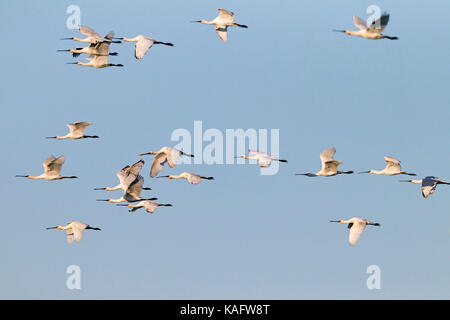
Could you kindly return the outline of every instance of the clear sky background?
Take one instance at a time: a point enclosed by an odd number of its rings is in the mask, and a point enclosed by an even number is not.
[[[428,199],[423,199],[418,185],[397,182],[405,177],[357,175],[311,178],[293,174],[320,170],[319,153],[332,146],[337,148],[336,159],[344,161],[341,169],[360,171],[383,168],[385,154],[401,159],[403,168],[422,176],[433,175],[450,180],[449,119],[448,19],[449,1],[197,1],[161,1],[60,1],[56,2],[0,1],[2,39],[0,88],[2,109],[0,177],[3,200],[0,239],[0,299],[378,299],[450,299],[450,187],[442,186]],[[141,210],[131,215],[125,208],[94,200],[107,197],[120,197],[121,192],[93,191],[94,187],[115,186],[117,170],[138,160],[137,154],[176,144],[169,139],[174,129],[185,128],[192,132],[194,120],[202,120],[204,129],[280,129],[280,157],[289,160],[275,176],[261,176],[257,165],[181,165],[173,169],[165,167],[162,174],[192,171],[217,178],[195,186],[179,180],[151,179],[148,175],[152,157],[145,158],[144,183],[154,189],[143,193],[175,206],[159,208],[153,216]],[[142,61],[134,60],[133,43],[116,44],[111,48],[120,55],[109,60],[126,67],[96,69],[64,64],[75,60],[70,54],[55,52],[84,44],[59,39],[80,34],[66,28],[66,8],[73,3],[81,7],[81,22],[104,34],[113,29],[118,37],[142,34],[176,44],[174,48],[154,45]],[[385,33],[401,40],[368,40],[335,33],[331,29],[353,29],[352,15],[367,18],[366,8],[373,3],[392,14]],[[43,160],[51,154],[67,156],[62,175],[77,175],[79,179],[47,182],[13,177],[17,174],[41,174]],[[188,23],[192,20],[215,18],[218,7],[234,11],[236,22],[248,25],[249,29],[231,28],[227,44],[220,41],[212,26]],[[356,216],[379,222],[382,227],[368,227],[355,247],[349,245],[347,226],[328,222]],[[67,122],[93,121],[85,134],[98,134],[100,139],[69,141],[47,140],[43,137],[66,134]],[[67,244],[64,231],[44,229],[50,226],[63,225],[68,221],[83,221],[103,231],[86,230],[81,243]],[[66,267],[77,264],[81,269],[82,290],[66,289]],[[366,289],[366,268],[377,264],[381,270],[381,290]]]

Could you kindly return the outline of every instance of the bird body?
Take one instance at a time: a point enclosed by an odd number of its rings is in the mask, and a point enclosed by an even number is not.
[[[384,39],[384,38],[392,40],[397,40],[397,37],[392,37],[382,34],[383,31],[387,25],[389,20],[389,14],[385,12],[378,19],[374,21],[369,25],[362,18],[355,16],[353,18],[354,25],[360,30],[335,30],[333,31],[341,32],[353,36],[358,36],[367,39]]]
[[[160,206],[172,206],[172,204],[163,204],[155,202],[148,200],[143,200],[136,204],[116,204],[119,206],[126,206],[132,209],[128,210],[131,212],[135,212],[137,210],[141,208],[145,208],[145,211],[149,213],[154,213],[156,209]]]
[[[76,122],[67,124],[67,125],[69,129],[69,133],[64,136],[61,136],[45,137],[49,139],[51,138],[59,140],[66,139],[73,139],[94,138],[99,138],[99,137],[95,135],[95,136],[84,135],[84,130],[85,132],[86,127],[92,125],[92,122],[78,121],[80,122]]]
[[[138,175],[125,191],[122,197],[115,199],[112,198],[108,199],[99,199],[96,201],[104,201],[113,203],[128,202],[136,202],[142,200],[157,200],[157,198],[153,198],[149,199],[141,198],[140,196],[143,189],[144,179],[141,175]]]
[[[390,176],[402,174],[414,176],[416,175],[414,173],[410,173],[401,170],[401,162],[397,159],[392,157],[386,156],[384,158],[386,163],[386,167],[382,170],[371,170],[359,173],[368,173],[380,175],[385,175]]]
[[[68,178],[72,179],[73,178],[78,178],[75,176],[61,176],[60,173],[63,165],[65,161],[65,157],[63,156],[56,158],[51,154],[42,164],[44,168],[44,173],[38,176],[28,175],[16,175],[16,177],[24,177],[36,180],[40,179],[51,180],[59,180]]]
[[[80,61],[68,63],[66,64],[75,64],[75,65],[91,67],[95,68],[116,67],[123,67],[123,65],[121,64],[113,64],[108,62],[108,55],[97,55],[93,56],[89,56],[85,58],[90,62],[84,62]]]
[[[116,43],[120,43],[120,41],[114,41],[113,42],[112,37],[103,37],[88,26],[79,26],[78,31],[88,37],[84,38],[73,37],[69,38],[64,38],[61,40],[72,40],[87,43],[94,44],[103,43],[101,42]],[[112,34],[113,37],[113,32],[109,32],[108,35]]]
[[[120,190],[126,191],[129,187],[136,179],[139,175],[142,168],[145,163],[143,160],[139,160],[131,166],[128,165],[121,169],[116,175],[119,180],[119,184],[114,187],[95,188],[94,190],[101,190],[112,191],[122,189]],[[151,188],[147,188],[143,187],[142,190],[151,190]]]
[[[150,177],[155,177],[162,171],[162,167],[166,162],[171,169],[176,166],[178,158],[182,155],[188,156],[190,157],[194,157],[194,155],[186,153],[180,150],[170,147],[166,146],[157,151],[151,151],[147,153],[139,154],[137,156],[150,155],[154,155],[152,166],[150,172]]]
[[[271,165],[272,161],[287,162],[289,161],[285,160],[271,157],[272,156],[267,153],[256,150],[249,150],[250,155],[246,155],[238,157],[239,158],[254,160],[258,161],[258,165],[261,167],[268,167]]]
[[[343,163],[342,161],[334,160],[334,156],[336,152],[336,148],[332,147],[321,153],[320,157],[322,165],[322,167],[320,171],[316,173],[296,174],[297,175],[303,175],[311,177],[321,176],[325,176],[327,177],[336,175],[341,174],[352,174],[354,171],[338,171],[338,166]]]
[[[154,44],[162,44],[168,46],[174,46],[172,45],[174,44],[165,42],[157,41],[149,37],[142,35],[138,35],[137,37],[131,38],[121,37],[123,38],[117,38],[115,39],[120,39],[127,42],[136,42],[135,49],[135,58],[138,59],[142,59],[147,52],[153,45]]]
[[[428,176],[424,178],[419,180],[402,180],[402,182],[408,182],[417,184],[421,184],[421,189],[423,198],[426,198],[435,192],[437,185],[442,184],[450,185],[450,182],[445,181],[439,178],[432,176]]]
[[[366,225],[381,226],[379,225],[381,224],[368,221],[368,220],[356,217],[354,217],[348,220],[344,220],[330,221],[331,222],[335,222],[339,223],[348,224],[348,228],[350,229],[349,234],[349,244],[351,245],[355,245],[358,241],[360,237],[366,226]]]
[[[80,242],[82,238],[83,232],[85,230],[101,230],[100,228],[92,227],[89,226],[89,225],[82,222],[75,221],[73,222],[69,222],[64,226],[60,226],[45,228],[48,229],[57,229],[64,230],[66,231],[67,239],[67,243],[71,243],[75,240],[76,242]]]
[[[112,42],[108,42],[104,41],[106,42],[100,42],[92,43],[87,47],[78,47],[74,49],[60,50],[57,51],[64,52],[70,52],[74,58],[79,56],[79,55],[83,53],[85,54],[94,56],[95,55],[101,55],[106,56],[110,55],[115,56],[119,54],[117,53],[111,53],[109,52],[110,44]],[[105,37],[105,39],[110,40],[112,40],[114,36],[114,32],[109,32]]]
[[[200,183],[202,179],[210,180],[214,180],[214,177],[207,177],[203,176],[193,173],[187,172],[183,172],[183,173],[177,175],[159,176],[158,178],[180,179],[185,179],[191,184],[198,184]]]
[[[230,11],[223,9],[219,8],[219,15],[214,19],[210,21],[205,20],[191,21],[196,22],[204,24],[213,25],[220,39],[224,42],[226,42],[228,38],[227,28],[230,26],[235,26],[243,28],[248,28],[248,26],[240,24],[234,22],[234,13]]]

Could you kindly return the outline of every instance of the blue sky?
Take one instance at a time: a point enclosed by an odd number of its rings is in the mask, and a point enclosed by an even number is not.
[[[133,6],[121,1],[0,2],[4,49],[0,52],[3,76],[0,81],[3,122],[0,130],[2,149],[0,180],[3,197],[0,242],[0,299],[294,299],[450,299],[450,261],[448,250],[450,243],[449,189],[442,185],[430,198],[423,199],[418,185],[398,183],[402,177],[355,175],[313,179],[293,174],[320,170],[319,153],[334,145],[343,170],[365,171],[384,167],[383,156],[390,155],[400,159],[404,168],[421,176],[433,175],[450,180],[448,143],[449,93],[447,18],[450,5],[447,1],[412,2],[408,1],[169,1],[133,1]],[[130,215],[125,208],[94,201],[99,198],[120,196],[120,192],[106,193],[92,188],[116,184],[115,172],[140,158],[136,154],[175,144],[169,137],[178,127],[193,130],[194,120],[202,120],[204,129],[255,128],[280,129],[280,157],[289,160],[275,176],[260,176],[257,165],[181,165],[173,169],[165,168],[163,174],[191,171],[217,178],[192,187],[185,181],[148,178],[152,157],[144,158],[146,164],[142,172],[152,191],[145,193],[175,206],[160,208],[152,216],[141,211]],[[172,44],[176,47],[154,46],[141,61],[134,59],[132,43],[113,45],[119,56],[111,58],[111,62],[124,64],[124,68],[93,69],[64,64],[75,60],[68,54],[55,52],[81,44],[58,39],[79,34],[66,28],[66,8],[73,3],[81,7],[81,22],[104,35],[112,29],[119,37],[133,37],[141,33]],[[375,3],[392,15],[385,33],[401,39],[369,41],[330,31],[334,29],[353,29],[352,15],[366,18],[366,8]],[[43,160],[51,154],[67,156],[62,174],[79,175],[79,179],[48,182],[14,178],[16,174],[41,174]],[[215,18],[218,7],[235,11],[235,21],[250,26],[246,29],[233,28],[225,45],[219,40],[212,26],[187,23],[192,20]],[[346,226],[327,222],[356,216],[379,222],[381,227],[367,228],[356,246],[349,246]],[[67,245],[63,231],[44,229],[73,220],[86,222],[103,230],[85,232],[82,243]],[[86,133],[100,135],[100,139],[73,141],[45,140],[44,136],[65,135],[67,122],[93,121]],[[66,268],[74,264],[81,267],[82,290],[66,289]],[[367,266],[378,265],[381,270],[381,290],[366,289]]]

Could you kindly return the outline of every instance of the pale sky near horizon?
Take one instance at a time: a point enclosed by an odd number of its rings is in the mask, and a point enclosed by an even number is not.
[[[163,2],[159,1],[62,1],[55,2],[3,1],[0,6],[3,43],[1,88],[2,124],[0,134],[4,156],[0,158],[1,192],[3,196],[0,241],[0,299],[450,299],[450,187],[443,185],[428,199],[423,199],[418,185],[397,182],[406,176],[350,175],[310,178],[293,174],[320,170],[319,153],[334,145],[337,159],[345,162],[339,169],[359,171],[383,168],[386,154],[400,159],[405,170],[417,173],[419,178],[430,175],[450,180],[448,63],[447,21],[450,3],[446,1],[298,1],[176,0]],[[203,130],[216,129],[225,135],[226,129],[279,129],[281,158],[287,160],[276,175],[263,176],[256,165],[234,165],[182,164],[172,169],[165,167],[161,175],[190,171],[216,178],[190,186],[186,181],[149,178],[151,156],[146,156],[142,174],[151,190],[142,194],[175,206],[160,208],[152,215],[140,210],[130,215],[126,208],[94,200],[121,196],[121,192],[93,191],[94,187],[115,186],[117,170],[140,159],[137,154],[174,144],[170,135],[179,128],[193,133],[194,121],[202,121]],[[68,5],[81,7],[81,23],[103,34],[113,30],[117,37],[133,37],[141,33],[176,46],[154,45],[142,60],[134,60],[133,43],[114,44],[110,49],[120,54],[109,61],[124,64],[123,68],[94,69],[65,64],[78,60],[56,50],[85,45],[60,38],[80,35],[66,27]],[[398,41],[361,39],[330,31],[334,29],[354,29],[352,15],[367,18],[366,8],[374,3],[392,15],[384,34],[400,37]],[[36,181],[14,177],[18,174],[41,174],[43,161],[51,154],[67,157],[61,174],[79,176],[78,180]],[[230,28],[228,43],[221,42],[212,26],[190,23],[194,20],[215,18],[219,7],[235,12],[235,22],[248,25],[249,29]],[[348,228],[328,221],[358,216],[382,224],[378,227],[367,227],[356,246],[348,245]],[[67,122],[92,121],[85,134],[100,135],[100,139],[69,141],[45,140],[46,136],[65,135]],[[86,230],[80,243],[67,244],[64,230],[44,230],[69,221],[82,221],[103,230]],[[77,264],[81,270],[81,290],[66,289],[66,268]],[[367,290],[368,266],[377,264],[381,271],[381,290]]]

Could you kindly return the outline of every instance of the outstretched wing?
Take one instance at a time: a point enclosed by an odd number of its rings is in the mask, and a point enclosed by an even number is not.
[[[154,156],[150,173],[150,177],[155,177],[160,173],[163,168],[164,167],[162,167],[167,160],[167,157],[165,153],[163,151],[162,153],[158,153],[158,154]]]
[[[361,30],[365,30],[369,27],[367,27],[367,22],[361,18],[357,16],[353,16],[353,21],[355,26]]]
[[[87,26],[80,26],[79,29],[80,33],[81,33],[87,36],[91,36],[90,37],[102,39],[102,36],[98,33],[96,32],[92,29]]]
[[[401,167],[401,163],[398,159],[387,156],[384,157],[386,164],[386,168],[391,170],[395,169],[399,171],[400,171]]]
[[[174,148],[168,148],[167,152],[166,150],[167,161],[170,168],[172,168],[176,166],[179,156],[180,158],[181,152],[181,151]]]
[[[226,42],[228,37],[227,28],[227,26],[223,27],[215,26],[216,31],[218,35],[223,42]]]
[[[60,156],[47,164],[45,172],[48,176],[57,176],[59,175],[63,165],[65,161],[65,157],[64,156]],[[50,159],[49,157],[47,160]]]
[[[389,19],[389,14],[386,12],[384,12],[379,18],[371,22],[370,26],[369,24],[369,29],[380,33],[384,30],[388,23]]]
[[[70,131],[74,136],[78,137],[82,137],[84,134],[85,128],[88,126],[92,125],[92,122],[89,122],[82,121],[78,122],[74,122],[72,125],[71,123],[67,124],[68,127]]]
[[[199,175],[191,173],[187,173],[187,181],[191,184],[199,184],[201,181],[201,179]]]
[[[349,243],[350,245],[354,245],[356,244],[365,228],[366,224],[363,222],[354,222],[350,229],[349,236]]]
[[[232,23],[234,18],[234,13],[230,11],[220,8],[219,9],[218,8],[219,12],[218,18],[222,21],[220,22],[227,23]]]
[[[154,42],[154,40],[150,38],[143,36],[139,36],[139,40],[136,42],[135,49],[135,58],[138,59],[142,59],[146,53],[152,46]]]

